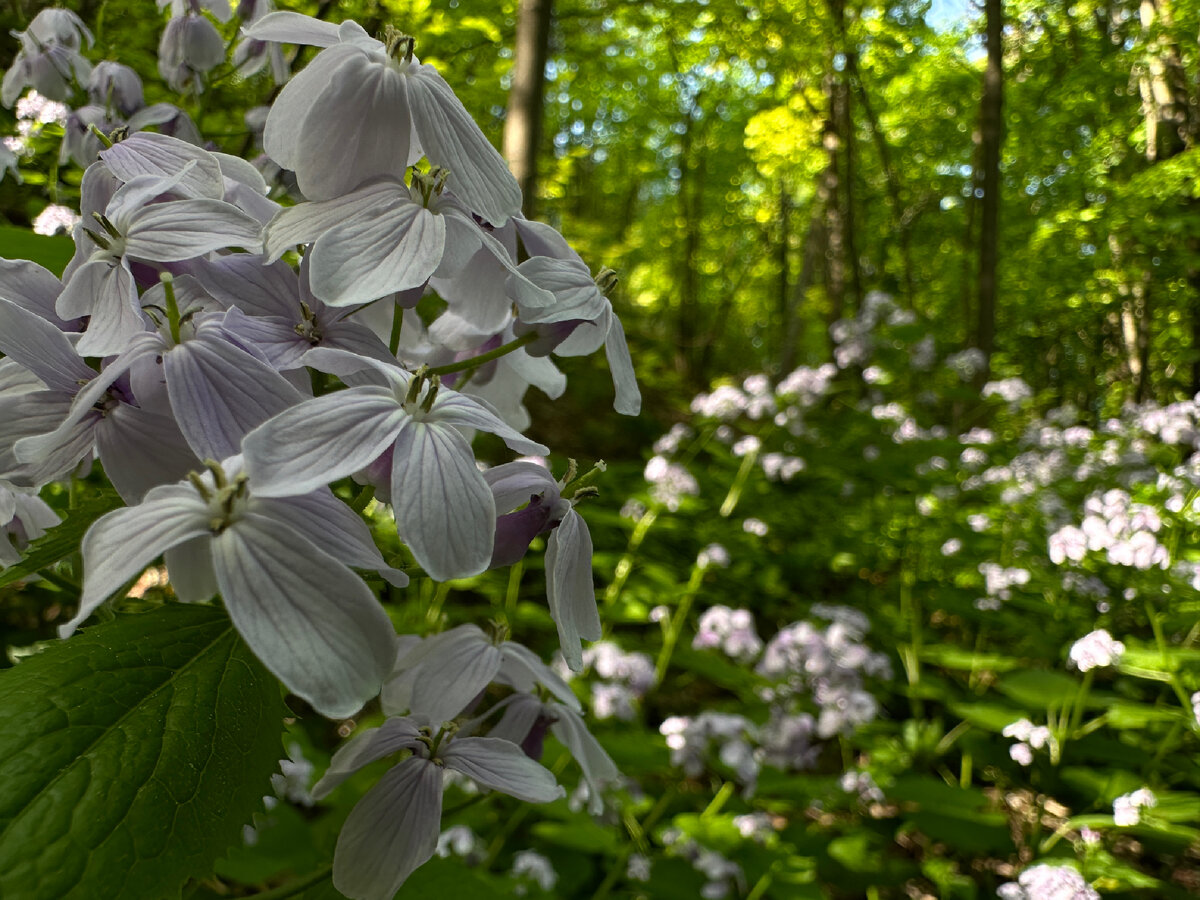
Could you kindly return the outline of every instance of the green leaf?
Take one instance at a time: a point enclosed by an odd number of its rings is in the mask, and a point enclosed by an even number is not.
[[[72,239],[64,235],[49,236],[36,234],[26,229],[0,225],[0,246],[4,247],[4,257],[8,259],[29,259],[56,274],[61,273],[74,254],[75,248]]]
[[[119,495],[110,490],[90,490],[78,507],[70,512],[64,520],[41,537],[29,545],[21,561],[0,571],[0,588],[25,579],[77,551],[84,534],[99,517],[124,505]]]
[[[1061,707],[1074,702],[1080,691],[1080,685],[1077,680],[1063,673],[1049,670],[1027,669],[1006,676],[997,683],[997,689],[1026,708],[1035,711],[1055,706]],[[1086,705],[1093,706],[1097,704],[1095,698],[1089,697]]]
[[[0,851],[0,895],[9,900],[141,900],[175,897],[187,877],[208,875],[214,860],[235,840],[260,804],[280,757],[283,708],[277,683],[245,646],[222,610],[173,604],[142,614],[123,616],[51,647],[0,675]]]

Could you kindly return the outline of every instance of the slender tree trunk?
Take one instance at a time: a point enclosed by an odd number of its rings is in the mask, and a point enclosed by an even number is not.
[[[837,125],[839,102],[836,95],[843,88],[832,74],[825,79],[828,113],[823,134],[823,145],[826,152],[827,163],[818,186],[818,203],[824,214],[824,231],[827,238],[826,245],[824,283],[829,304],[828,319],[830,325],[845,315],[845,223],[839,198],[841,183],[840,140]]]
[[[985,364],[977,379],[982,383],[990,374],[991,357],[995,346],[995,331],[999,234],[1000,182],[1000,160],[1004,134],[1003,119],[1003,0],[985,0],[987,56],[981,104],[980,135],[983,195],[981,207],[976,344],[985,355]]]
[[[523,212],[532,219],[536,213],[538,184],[537,164],[543,129],[545,70],[548,53],[553,0],[519,0],[512,81],[507,107],[503,140],[503,153],[521,188],[523,196]]]
[[[827,244],[827,237],[825,233],[823,212],[819,206],[814,206],[805,240],[800,273],[790,292],[783,348],[778,369],[781,375],[789,374],[797,364],[798,350],[803,341],[805,318],[802,314],[809,290],[816,279],[816,273],[820,266],[823,252]]]

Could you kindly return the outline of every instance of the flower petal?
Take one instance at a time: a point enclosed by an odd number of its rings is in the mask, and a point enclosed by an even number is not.
[[[359,769],[381,758],[415,746],[419,730],[417,723],[408,717],[393,717],[386,720],[382,726],[364,730],[355,735],[335,752],[325,773],[312,789],[312,796],[318,800],[324,798],[337,786]]]
[[[6,299],[0,298],[0,352],[18,362],[32,372],[49,388],[71,394],[77,392],[81,383],[89,380],[96,374],[82,360],[65,334],[55,325],[38,315]]]
[[[323,395],[286,410],[263,424],[246,436],[242,444],[252,491],[259,497],[299,496],[366,467],[392,444],[407,418],[391,391],[382,387],[364,386]]]
[[[440,753],[447,767],[464,774],[481,785],[532,803],[550,802],[565,795],[565,790],[559,785],[550,771],[527,756],[516,744],[496,738],[484,737],[465,737],[451,741],[446,749]]]
[[[437,267],[441,259],[445,240],[445,220],[407,198],[396,197],[390,204],[373,211],[374,215],[351,219],[331,229],[318,239],[312,249],[311,286],[314,296],[332,306],[350,306],[369,302],[392,293],[417,287],[425,282]]]
[[[61,637],[67,637],[106,599],[167,549],[190,539],[209,534],[209,513],[206,504],[192,488],[180,485],[157,489],[156,497],[137,506],[123,508],[107,514],[96,521],[85,535],[81,544],[85,577],[78,613],[58,630]]]
[[[491,144],[441,75],[430,65],[413,65],[407,72],[408,101],[418,137],[430,161],[449,170],[450,174],[447,185],[469,208],[480,214],[493,225],[499,226],[521,210],[522,197],[519,185],[501,156]]]
[[[335,719],[352,715],[377,693],[393,662],[394,629],[373,594],[356,575],[307,539],[278,522],[253,513],[246,513],[213,539],[213,564],[228,611],[243,638],[268,669],[322,714]]]
[[[215,335],[185,342],[164,355],[164,366],[171,407],[189,444],[200,458],[223,459],[241,452],[242,438],[274,415],[298,403],[302,397],[281,375],[265,363]]]
[[[571,669],[576,672],[582,669],[581,637],[590,641],[599,640],[603,634],[597,610],[592,573],[592,542],[586,525],[578,513],[571,509],[548,538],[545,559],[547,591],[550,610],[558,629],[561,651]]]
[[[437,423],[416,422],[408,420],[396,439],[392,475],[392,499],[394,512],[401,536],[426,573],[436,581],[467,577],[483,572],[490,563],[494,535],[495,507],[491,491],[475,464],[474,454],[466,440],[451,427]]]
[[[434,854],[439,833],[442,805],[442,769],[427,759],[414,756],[391,768],[354,808],[342,828],[336,845],[333,876],[334,888],[353,900],[391,900],[410,874]]]
[[[415,666],[408,665],[408,658],[402,659],[397,664],[405,669],[400,677],[411,683],[410,710],[412,714],[426,718],[435,726],[452,719],[464,710],[492,681],[500,667],[502,659],[501,652],[476,625],[467,624],[425,639],[417,649],[418,659]]]
[[[622,325],[617,316],[612,314],[605,349],[616,392],[614,407],[617,412],[624,415],[635,416],[641,412],[641,396]]]
[[[494,412],[486,407],[483,401],[455,392],[443,389],[438,394],[430,414],[431,421],[481,430],[497,435],[512,449],[520,453],[539,455],[549,455],[549,448],[525,437],[509,426]]]

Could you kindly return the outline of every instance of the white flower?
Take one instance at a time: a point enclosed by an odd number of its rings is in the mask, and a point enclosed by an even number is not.
[[[1157,805],[1157,798],[1148,788],[1142,788],[1133,792],[1117,797],[1113,803],[1114,825],[1125,827],[1138,824],[1141,818],[1140,809],[1144,807],[1153,807]]]
[[[1114,640],[1107,630],[1101,629],[1090,633],[1073,644],[1069,653],[1069,659],[1079,671],[1086,672],[1094,668],[1111,666],[1117,663],[1125,648],[1122,642]]]

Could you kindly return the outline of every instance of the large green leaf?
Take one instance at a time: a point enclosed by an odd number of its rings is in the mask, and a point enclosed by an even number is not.
[[[101,516],[122,506],[124,501],[112,490],[92,490],[76,509],[69,512],[64,520],[28,546],[21,561],[0,571],[0,587],[28,578],[43,569],[65,558],[77,550],[86,531]]]
[[[215,859],[235,840],[260,804],[281,754],[283,706],[276,681],[248,650],[221,609],[173,604],[142,614],[123,616],[49,648],[0,675],[0,894],[7,900],[156,900],[176,896],[187,877],[207,875]]]

